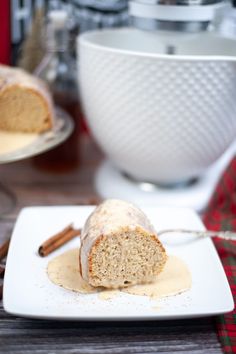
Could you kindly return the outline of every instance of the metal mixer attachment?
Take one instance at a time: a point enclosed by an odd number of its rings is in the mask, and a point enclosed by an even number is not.
[[[197,32],[207,30],[209,25],[215,16],[216,12],[227,6],[225,2],[220,0],[132,0],[129,4],[129,9],[132,25],[140,29],[149,30],[156,30],[177,31],[194,33]]]

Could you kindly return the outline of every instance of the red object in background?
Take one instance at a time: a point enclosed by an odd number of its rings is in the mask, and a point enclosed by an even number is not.
[[[5,64],[10,64],[10,56],[11,45],[10,24],[10,0],[0,0],[0,63]]]

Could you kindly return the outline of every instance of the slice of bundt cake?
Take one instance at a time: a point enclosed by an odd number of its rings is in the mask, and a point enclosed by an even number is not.
[[[42,81],[20,69],[0,65],[0,129],[3,130],[15,132],[21,132],[40,133],[52,128],[54,113],[52,101],[49,91]]]
[[[80,260],[81,273],[83,278],[91,285],[95,287],[118,288],[138,284],[148,283],[152,281],[163,268],[167,258],[165,250],[158,238],[156,232],[144,213],[138,208],[132,204],[121,200],[108,199],[97,207],[87,220],[82,231],[81,237]]]

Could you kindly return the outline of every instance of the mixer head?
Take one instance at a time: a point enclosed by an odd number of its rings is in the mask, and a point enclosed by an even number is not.
[[[216,12],[221,11],[225,8],[226,4],[224,1],[218,0],[132,0],[129,4],[129,9],[132,23],[134,27],[146,30],[156,30],[177,31],[194,33],[197,32],[207,30],[209,25],[213,20],[216,14]]]

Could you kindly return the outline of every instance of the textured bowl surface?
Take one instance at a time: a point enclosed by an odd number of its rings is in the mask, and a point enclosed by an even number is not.
[[[131,29],[117,29],[86,33],[79,38],[80,75],[79,79],[83,106],[88,123],[93,134],[99,145],[118,168],[137,179],[167,184],[186,180],[200,175],[222,155],[236,137],[236,46],[233,40],[217,38],[210,34],[203,36],[178,36],[174,38],[167,34],[160,36]],[[167,46],[175,44],[175,55],[166,55]]]

